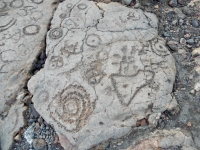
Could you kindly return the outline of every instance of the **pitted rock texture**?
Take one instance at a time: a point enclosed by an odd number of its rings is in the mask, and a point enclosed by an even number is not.
[[[48,123],[52,124],[58,133],[62,134],[62,139],[66,139],[66,143],[71,143],[71,147],[82,150],[87,149],[103,141],[113,138],[118,138],[123,136],[130,132],[133,127],[136,127],[136,122],[144,118],[148,119],[149,125],[156,125],[160,115],[163,111],[173,109],[177,104],[170,94],[172,90],[176,72],[174,60],[164,43],[157,35],[157,18],[152,14],[141,11],[143,10],[129,8],[113,2],[108,4],[100,3],[84,0],[67,0],[59,4],[51,23],[51,28],[47,35],[47,59],[44,68],[29,80],[28,85],[29,90],[33,95],[33,101],[36,109]]]
[[[56,5],[56,0],[51,0],[47,1],[41,0],[0,0],[0,127],[4,126],[5,127],[0,129],[1,136],[1,140],[8,143],[1,143],[2,147],[7,150],[9,148],[4,146],[4,144],[9,145],[12,141],[12,137],[14,132],[16,132],[22,124],[23,120],[19,120],[22,116],[23,104],[20,104],[20,101],[16,102],[17,96],[19,96],[19,92],[22,92],[26,82],[30,77],[29,72],[35,60],[38,55],[45,47],[45,38],[47,31],[48,25],[49,23]],[[11,128],[3,125],[8,125],[14,120],[16,116],[14,115],[9,116],[11,110],[15,110],[20,110],[20,111],[17,121],[13,130],[4,130],[4,128]],[[11,127],[14,124],[10,124]],[[6,136],[10,136],[9,138]]]
[[[174,149],[181,150],[197,150],[197,149],[194,144],[191,134],[186,131],[178,129],[173,129],[169,130],[158,130],[151,134],[147,136],[143,139],[133,143],[134,144],[125,150],[176,150]]]

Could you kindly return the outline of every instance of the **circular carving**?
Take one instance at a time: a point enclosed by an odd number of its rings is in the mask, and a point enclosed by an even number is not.
[[[52,39],[56,39],[61,38],[63,34],[63,30],[60,28],[56,28],[52,29],[49,33],[49,37]]]
[[[66,14],[61,14],[60,13],[59,18],[62,19],[66,18]]]
[[[35,20],[33,21],[38,21],[39,20],[43,17],[43,13],[40,11],[36,11],[31,14],[31,19]]]
[[[31,0],[33,4],[34,3],[36,4],[40,4],[44,1],[42,0]]]
[[[101,39],[100,39],[99,35],[95,34],[93,34],[89,35],[86,39],[86,43],[87,45],[92,47],[96,47],[101,43]]]
[[[55,98],[54,97],[53,105],[56,106],[57,106],[55,111],[56,112],[52,114],[52,118],[57,122],[61,124],[63,123],[66,125],[73,126],[73,128],[66,128],[67,131],[71,132],[76,131],[76,132],[80,130],[85,124],[87,120],[87,119],[92,112],[92,109],[90,101],[89,96],[83,86],[75,85],[70,85],[60,93],[59,92]]]
[[[81,10],[85,10],[88,6],[86,4],[82,3],[80,4],[78,4],[77,7]]]
[[[15,0],[10,3],[10,7],[17,8],[19,8],[23,6],[23,1],[21,0]]]
[[[8,5],[4,2],[0,2],[0,10],[2,10],[6,8],[7,6]]]
[[[41,91],[38,95],[38,100],[41,102],[45,102],[49,100],[49,93],[45,90]]]
[[[71,7],[72,9],[73,4],[71,3],[69,3],[65,6],[70,9]]]
[[[38,25],[29,25],[23,28],[23,33],[26,35],[37,35],[35,34],[39,33],[40,29],[40,26]]]
[[[165,56],[169,55],[168,50],[163,41],[159,40],[157,41],[152,43],[152,48],[155,53],[160,56]]]

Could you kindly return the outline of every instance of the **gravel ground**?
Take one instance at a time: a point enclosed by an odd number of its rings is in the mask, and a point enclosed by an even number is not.
[[[192,56],[192,51],[196,48],[200,47],[200,10],[192,4],[189,0],[140,0],[141,5],[137,7],[149,12],[155,13],[159,20],[159,35],[165,39],[166,43],[176,62],[177,72],[176,81],[174,84],[173,96],[177,99],[179,105],[180,111],[175,113],[165,112],[162,115],[156,128],[148,128],[148,126],[140,127],[136,130],[134,130],[128,135],[120,139],[107,141],[109,142],[102,143],[91,149],[96,150],[114,150],[112,149],[120,150],[129,147],[138,136],[147,134],[157,129],[171,129],[177,127],[188,130],[192,135],[197,148],[200,149],[200,91],[196,91],[194,88],[195,84],[200,80],[200,71],[195,71],[200,63],[200,58]],[[31,95],[27,95],[27,101],[25,102],[28,107],[25,117],[27,123],[14,138],[15,140],[12,149],[17,150],[48,150],[62,150],[62,147],[60,146],[58,137],[53,128],[45,122],[35,110],[31,101]],[[43,52],[39,57],[34,69],[33,70],[33,74],[43,67],[46,57]],[[26,137],[33,140],[33,144],[28,144]],[[110,2],[110,0],[95,0],[98,1]],[[32,134],[24,134],[30,130]],[[133,0],[131,5],[135,5],[135,1]]]

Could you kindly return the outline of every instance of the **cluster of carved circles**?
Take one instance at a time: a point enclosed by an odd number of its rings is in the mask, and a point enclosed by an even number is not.
[[[55,112],[55,114],[52,114],[52,118],[61,126],[64,125],[63,127],[69,132],[78,131],[86,124],[87,119],[92,112],[92,107],[91,105],[89,96],[83,86],[75,85],[69,85],[68,87],[62,90],[62,92],[57,94],[53,101],[55,107],[55,105],[57,106]],[[73,126],[73,128],[68,128],[64,127],[64,126],[72,124]]]

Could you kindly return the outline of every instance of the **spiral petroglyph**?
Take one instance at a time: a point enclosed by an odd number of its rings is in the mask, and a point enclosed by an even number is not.
[[[77,85],[69,85],[67,88],[63,89],[64,90],[60,93],[58,93],[54,100],[51,102],[48,108],[51,110],[51,108],[56,106],[55,113],[52,113],[51,116],[54,120],[62,125],[66,131],[71,132],[78,132],[82,127],[86,125],[88,117],[92,112],[93,109],[90,100],[90,98],[83,86]]]
[[[63,30],[60,28],[56,28],[52,29],[49,33],[49,37],[53,39],[57,39],[61,38],[63,34]]]
[[[82,0],[64,0],[56,11],[52,20],[51,29],[48,33],[46,52],[48,55],[44,68],[31,78],[28,84],[29,90],[33,95],[33,101],[37,110],[46,121],[54,126],[57,131],[67,138],[68,141],[79,150],[84,150],[89,149],[95,145],[113,138],[119,138],[129,133],[132,129],[138,127],[138,121],[144,118],[148,122],[151,127],[156,126],[161,113],[167,110],[171,111],[177,105],[176,100],[172,98],[171,94],[175,77],[176,71],[174,59],[164,44],[163,39],[159,38],[157,34],[157,21],[155,16],[149,13],[147,14],[139,9],[129,8],[113,2],[108,4]],[[45,102],[46,106],[40,106],[40,101],[35,90],[42,91],[46,90],[49,94],[49,100]]]

